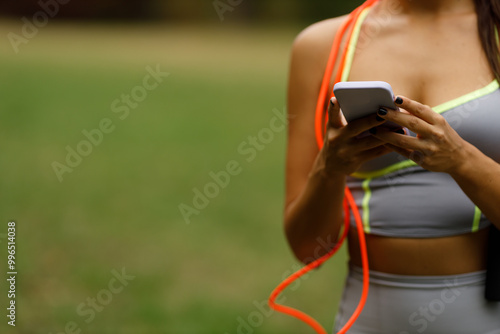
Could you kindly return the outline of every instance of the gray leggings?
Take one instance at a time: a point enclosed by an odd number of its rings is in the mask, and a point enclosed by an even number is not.
[[[406,276],[370,271],[370,282],[368,298],[361,315],[348,332],[350,334],[366,334],[370,333],[385,334],[500,334],[500,303],[487,302],[484,296],[485,271],[465,274],[446,276]],[[352,314],[359,302],[362,289],[362,269],[355,266],[350,266],[345,288],[335,323],[334,333],[338,332]]]

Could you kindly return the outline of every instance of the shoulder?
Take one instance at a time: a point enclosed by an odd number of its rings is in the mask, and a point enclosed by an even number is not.
[[[301,46],[305,43],[310,43],[323,42],[328,39],[333,39],[334,35],[341,25],[346,19],[348,15],[344,15],[338,17],[332,18],[317,22],[307,27],[298,34],[294,42],[294,46]]]
[[[292,61],[294,61],[309,67],[309,70],[313,70],[314,67],[318,67],[319,71],[323,71],[330,52],[333,40],[337,31],[346,19],[347,15],[342,16],[325,20],[312,24],[300,32],[295,39],[292,46]]]
[[[304,163],[302,174],[306,176],[317,153],[317,149],[314,130],[314,119],[317,100],[334,37],[337,31],[347,17],[343,16],[319,22],[308,27],[298,34],[293,43],[290,68],[288,81],[287,107],[289,118],[289,150],[294,151],[289,156],[300,157],[301,162],[295,162],[291,165]]]

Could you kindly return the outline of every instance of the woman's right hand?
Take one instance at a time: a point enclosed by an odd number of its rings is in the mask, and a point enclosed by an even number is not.
[[[338,102],[334,96],[330,101],[328,108],[328,121],[324,144],[317,157],[314,169],[322,171],[327,177],[336,174],[349,175],[353,173],[365,162],[392,151],[393,150],[383,145],[386,143],[378,139],[371,135],[358,136],[368,131],[376,131],[376,126],[383,124],[385,121],[374,114],[351,122],[348,125],[342,114]]]

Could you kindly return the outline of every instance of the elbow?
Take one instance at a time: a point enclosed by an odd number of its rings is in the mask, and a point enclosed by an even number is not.
[[[310,262],[314,261],[314,255],[310,253],[308,249],[305,247],[299,247],[295,245],[296,246],[292,245],[289,241],[289,243],[292,253],[297,261],[305,265],[309,264]]]
[[[331,251],[337,244],[338,238],[338,233],[330,233],[323,235],[313,236],[301,234],[293,233],[285,227],[285,233],[288,243],[295,258],[302,263],[306,265],[320,258]]]

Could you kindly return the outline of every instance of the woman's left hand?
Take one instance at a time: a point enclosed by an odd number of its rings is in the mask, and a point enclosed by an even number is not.
[[[417,134],[417,137],[392,132],[379,126],[373,135],[378,138],[386,142],[388,146],[405,157],[414,161],[419,165],[430,171],[452,173],[456,171],[465,161],[467,154],[466,149],[470,144],[460,137],[444,118],[443,116],[435,112],[428,106],[421,104],[406,97],[401,96],[396,99],[396,104],[405,111],[398,111],[387,109],[387,113],[383,116],[383,111],[378,113],[380,117],[398,124],[408,129]]]

